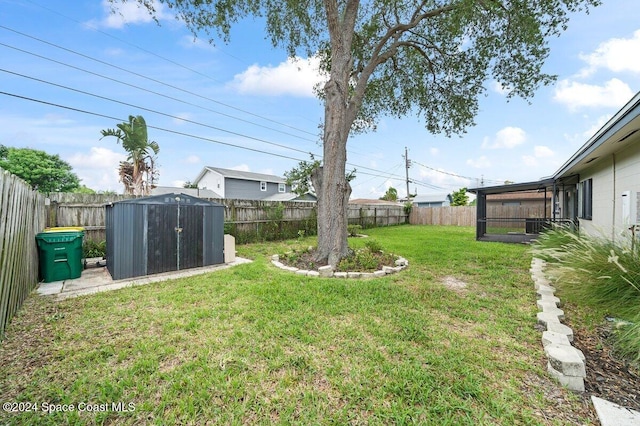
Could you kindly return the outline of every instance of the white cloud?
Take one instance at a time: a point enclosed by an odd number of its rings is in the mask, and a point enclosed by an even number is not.
[[[523,129],[516,127],[505,127],[497,132],[493,139],[486,137],[483,139],[482,148],[487,149],[499,149],[503,148],[510,149],[522,144],[526,139],[526,134]]]
[[[172,122],[177,125],[182,125],[186,124],[186,120],[191,120],[192,122],[192,114],[188,113],[184,112],[186,113],[180,113],[174,114],[176,118],[172,118]]]
[[[190,155],[184,160],[183,161],[184,163],[191,164],[197,164],[201,162],[201,160],[198,156],[194,155]]]
[[[509,92],[509,88],[504,86],[500,83],[496,81],[493,81],[492,86],[493,91],[501,95],[505,95]]]
[[[440,152],[438,148],[430,148],[429,151],[431,156],[435,156],[439,155]]]
[[[580,58],[588,64],[588,67],[581,71],[581,76],[589,76],[599,69],[603,68],[615,72],[625,72],[640,73],[640,56],[635,53],[640,51],[640,30],[636,30],[631,38],[613,38],[602,43],[598,47],[595,51],[589,54],[581,54]]]
[[[327,79],[319,72],[319,60],[316,56],[308,59],[290,58],[275,67],[252,65],[242,73],[235,75],[233,81],[227,85],[242,94],[251,94],[275,96],[282,95],[288,95],[302,97],[314,97],[313,87]]]
[[[535,156],[525,155],[526,156],[522,156],[522,160],[525,165],[529,167],[535,167],[539,166],[539,164],[537,159]]]
[[[491,167],[491,163],[489,159],[485,156],[481,156],[475,159],[468,159],[465,163],[471,167],[480,169],[485,168],[489,168]]]
[[[470,180],[459,176],[453,175],[441,168],[436,170],[420,167],[419,169],[419,173],[421,180],[429,184],[441,187],[460,187],[469,186]]]
[[[555,155],[554,151],[549,148],[545,146],[535,146],[534,149],[534,156],[537,158],[547,158],[552,157]]]
[[[78,175],[84,185],[95,190],[112,190],[121,191],[121,183],[119,182],[118,169],[120,161],[126,160],[126,155],[101,147],[92,147],[88,153],[76,153],[65,160],[73,167],[73,171]]]
[[[173,15],[167,12],[164,4],[154,0],[150,0],[155,11],[154,15],[151,15],[146,7],[141,6],[136,2],[131,1],[116,3],[112,3],[108,0],[102,0],[102,6],[106,16],[101,21],[91,20],[85,24],[90,27],[102,27],[119,29],[128,24],[144,24],[153,22],[153,16],[160,20],[166,20],[173,19]],[[112,7],[116,11],[112,12]]]
[[[567,80],[561,80],[556,87],[555,91],[554,100],[566,106],[572,111],[576,110],[583,107],[613,107],[618,108],[625,104],[634,94],[628,85],[617,78],[613,78],[605,83],[604,86],[591,85]]]

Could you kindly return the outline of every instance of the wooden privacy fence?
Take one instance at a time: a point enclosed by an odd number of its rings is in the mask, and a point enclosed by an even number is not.
[[[475,206],[448,206],[444,207],[413,207],[410,214],[409,219],[410,224],[419,225],[443,225],[466,226],[475,226],[476,220],[476,210]]]
[[[224,219],[227,233],[233,234],[240,244],[247,240],[247,234],[265,235],[270,234],[291,237],[296,235],[299,230],[305,230],[306,235],[315,233],[317,212],[317,204],[313,202],[290,201],[286,202],[246,200],[208,199],[226,206]],[[85,228],[85,240],[101,241],[105,239],[105,204],[131,198],[133,196],[117,195],[84,194],[56,193],[50,195],[50,201],[47,210],[47,225],[51,227],[81,226]],[[403,206],[390,206],[351,204],[348,208],[348,224],[360,224],[363,228],[401,224],[406,222],[406,214]]]
[[[449,206],[447,207],[414,207],[411,212],[409,219],[410,224],[435,225],[476,226],[476,206]],[[487,212],[488,226],[492,228],[522,228],[523,233],[527,219],[550,217],[550,207],[547,208],[546,217],[544,207],[540,206],[507,206],[495,205],[493,206],[487,206]]]
[[[45,221],[44,197],[31,189],[29,185],[17,177],[5,171],[0,168],[0,341],[3,337],[5,329],[28,295],[36,286],[38,282],[38,252],[35,235],[44,229]]]

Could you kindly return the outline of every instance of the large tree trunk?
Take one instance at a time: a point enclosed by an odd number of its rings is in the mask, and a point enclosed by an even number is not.
[[[314,173],[314,186],[318,194],[318,260],[327,260],[329,264],[335,267],[348,253],[347,230],[347,210],[351,189],[345,175],[346,159],[346,145],[352,123],[355,117],[353,107],[349,108],[349,81],[352,65],[352,54],[351,47],[356,17],[359,4],[359,0],[348,0],[341,11],[336,0],[324,0],[331,45],[331,62],[330,77],[324,88],[325,102],[325,113],[323,143],[323,167]]]
[[[332,89],[331,86],[336,84],[330,81],[327,85],[325,112],[324,157],[323,166],[312,175],[314,188],[318,188],[318,249],[317,256],[318,260],[325,260],[334,267],[348,254],[347,229],[347,214],[348,202],[351,192],[351,187],[345,176],[346,156],[346,145],[348,134],[348,126],[345,130],[345,103],[338,90]]]

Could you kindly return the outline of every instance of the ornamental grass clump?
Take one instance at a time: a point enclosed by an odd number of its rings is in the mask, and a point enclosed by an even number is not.
[[[532,248],[534,256],[544,259],[547,263],[547,272],[553,279],[563,298],[577,305],[594,309],[618,320],[620,327],[614,327],[613,334],[618,351],[633,360],[640,361],[640,255],[639,242],[635,236],[619,235],[614,242],[607,238],[579,234],[566,226],[558,226],[544,233]]]

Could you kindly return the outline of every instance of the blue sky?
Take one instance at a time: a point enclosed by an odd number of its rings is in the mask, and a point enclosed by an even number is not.
[[[195,178],[205,165],[280,175],[308,157],[308,152],[321,153],[318,128],[323,116],[322,104],[312,95],[312,88],[319,78],[313,58],[287,59],[285,52],[271,48],[261,24],[250,20],[233,28],[231,44],[210,45],[205,38],[197,39],[164,8],[159,7],[160,27],[132,3],[124,4],[117,14],[111,14],[108,2],[101,0],[0,0],[0,144],[38,149],[57,155],[71,164],[84,184],[96,190],[122,190],[115,170],[125,154],[114,138],[100,139],[100,131],[126,120],[129,115],[143,115],[150,127],[149,136],[159,144],[160,186],[175,186]],[[493,185],[506,181],[525,182],[551,175],[640,89],[640,23],[636,0],[608,1],[588,14],[575,15],[561,38],[551,40],[551,54],[544,71],[558,75],[557,84],[541,88],[530,102],[517,99],[508,100],[494,82],[487,81],[487,96],[481,99],[477,124],[461,136],[430,135],[415,115],[401,119],[381,118],[376,132],[353,136],[348,145],[348,167],[359,170],[353,183],[353,198],[378,198],[392,185],[402,197],[406,192],[403,152],[406,146],[412,161],[410,190],[422,194],[450,192],[464,186]]]

